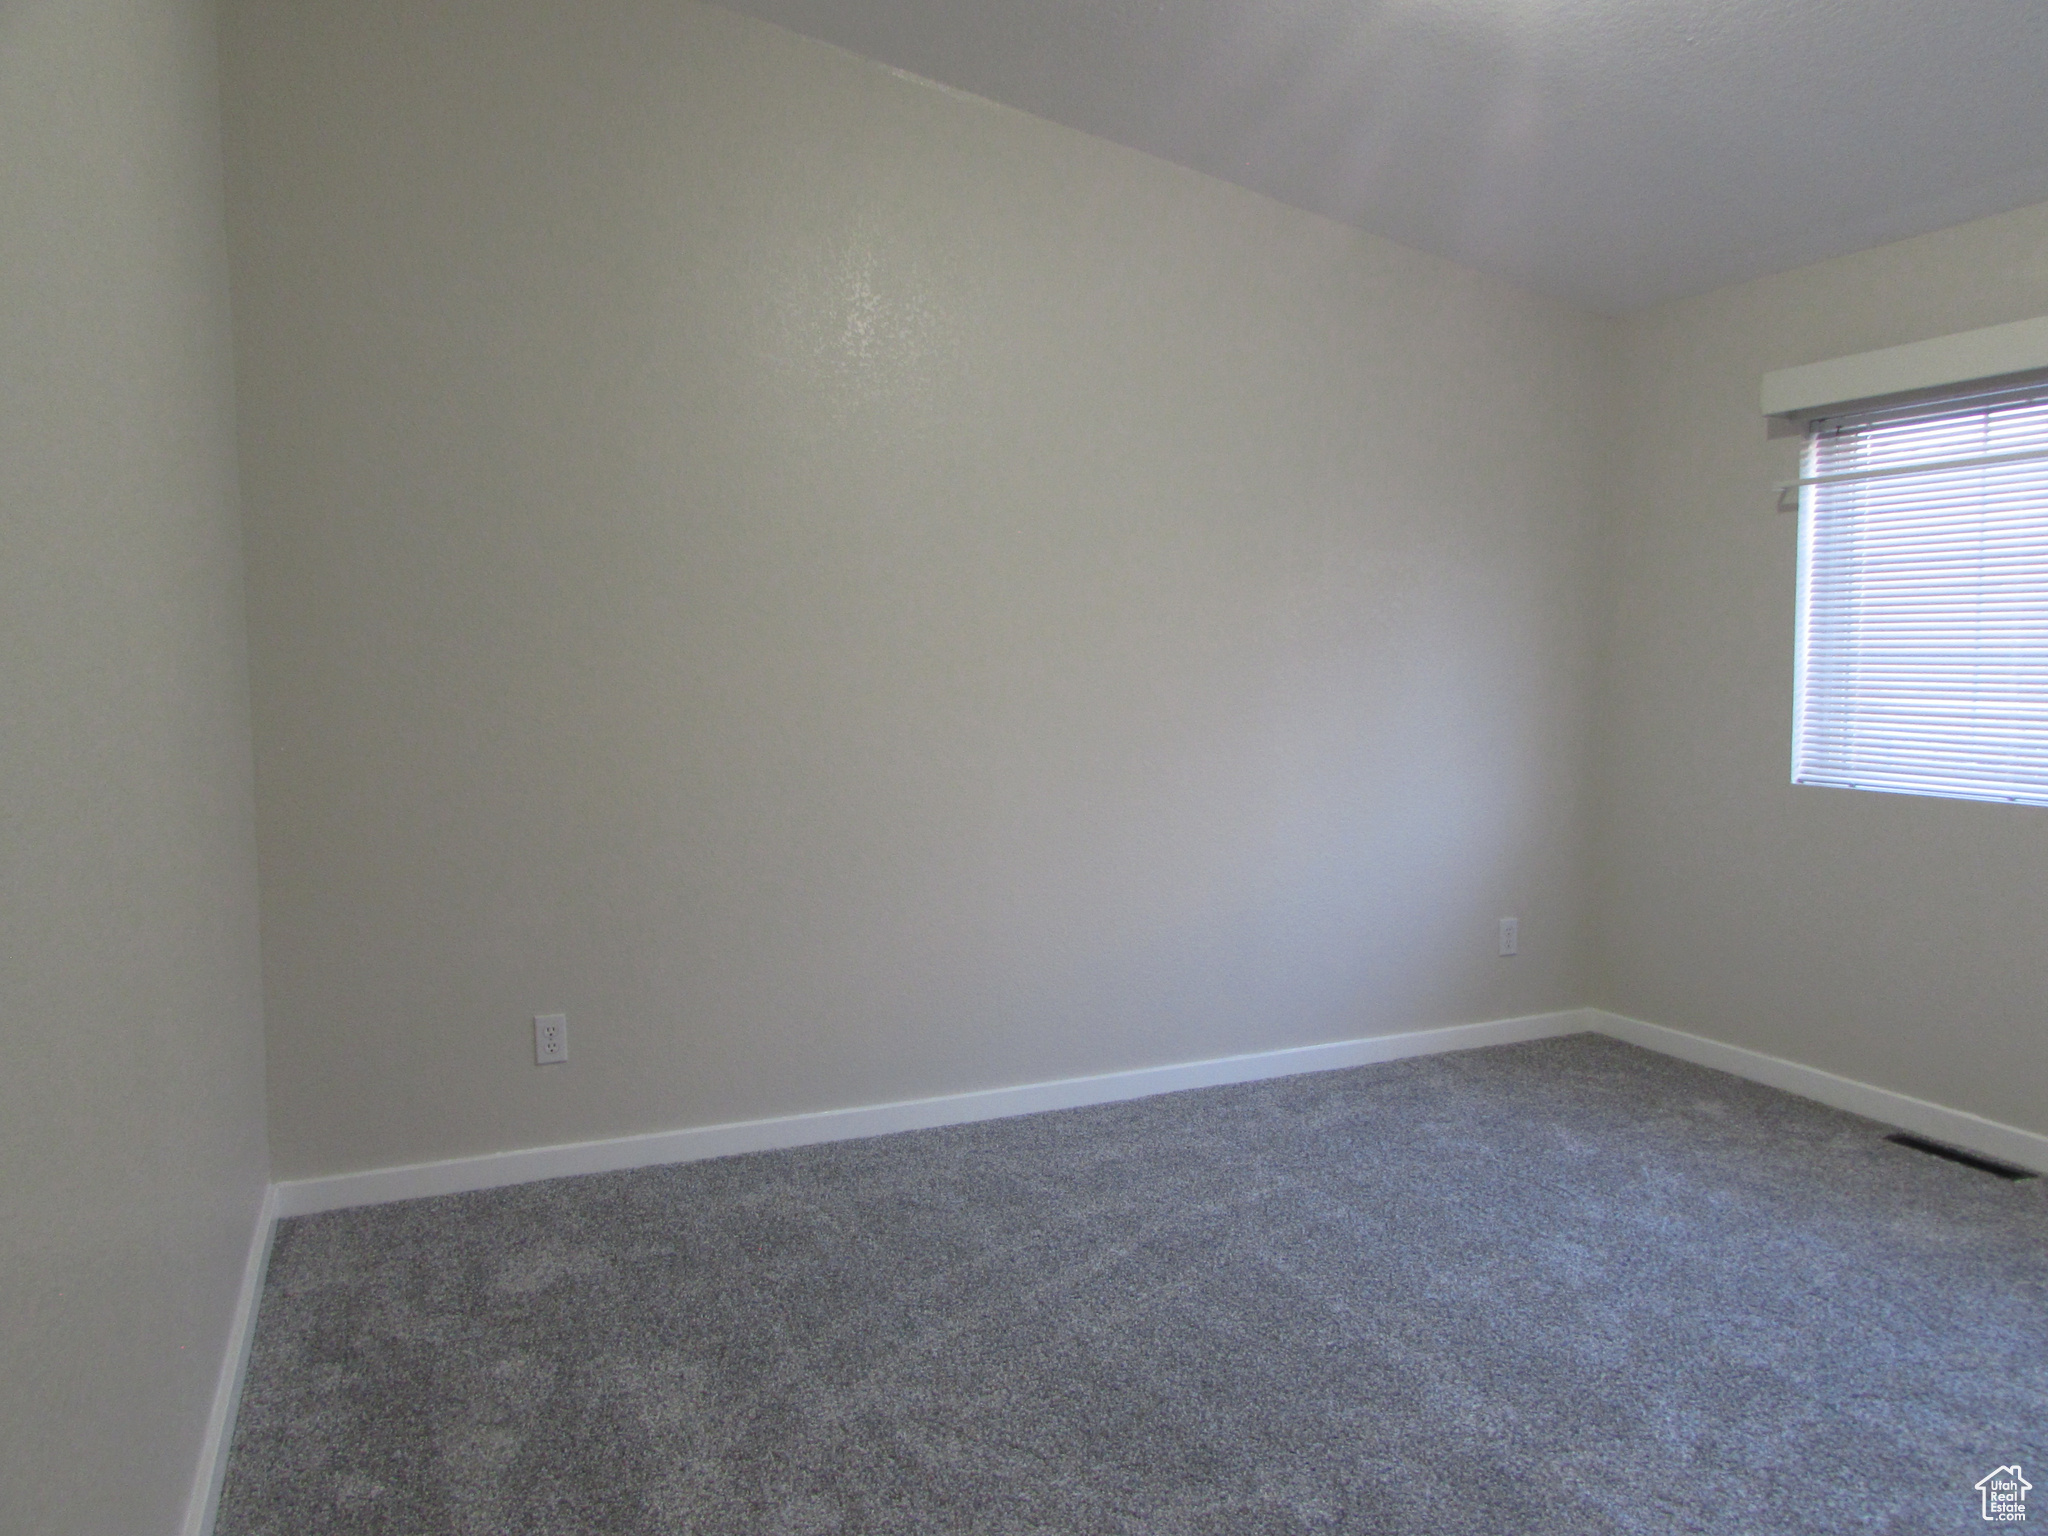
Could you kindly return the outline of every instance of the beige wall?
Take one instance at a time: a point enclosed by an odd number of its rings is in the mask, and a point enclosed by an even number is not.
[[[2048,946],[2041,942],[2048,820],[2041,810],[1789,785],[1796,519],[1774,512],[1774,482],[1796,475],[1797,441],[1767,441],[1756,398],[1765,371],[2048,312],[2048,207],[2037,207],[1735,287],[1641,315],[1624,327],[1626,411],[1613,424],[1622,449],[1609,553],[1612,602],[1602,699],[1593,1000],[1619,1011],[1726,1040],[2039,1131],[2048,1131]]]
[[[266,1172],[252,803],[212,8],[193,0],[12,0],[0,9],[0,913],[0,1531],[121,1536],[176,1530],[191,1481]]]
[[[660,0],[442,5],[230,4],[224,41],[276,1167],[291,1176],[945,1092],[1548,1009],[1581,1001],[1581,772],[1590,674],[1589,585],[1606,324],[1142,156],[912,79],[731,13]],[[572,1062],[532,1066],[530,1015],[569,1013]],[[1525,954],[1496,959],[1494,919],[1521,916]]]

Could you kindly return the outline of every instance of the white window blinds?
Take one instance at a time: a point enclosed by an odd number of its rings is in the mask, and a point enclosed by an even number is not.
[[[1793,769],[1794,783],[2048,805],[2048,380],[1819,420],[1809,430],[1801,489],[1799,653]]]

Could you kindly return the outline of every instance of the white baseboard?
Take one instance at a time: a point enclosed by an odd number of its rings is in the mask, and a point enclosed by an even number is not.
[[[211,1536],[227,1469],[228,1457],[251,1349],[277,1215],[278,1193],[276,1185],[267,1186],[251,1237],[226,1347],[221,1363],[195,1478],[182,1527],[182,1536]]]
[[[1587,1027],[1620,1040],[1792,1093],[1932,1139],[2033,1170],[2048,1172],[2048,1136],[1764,1053],[1598,1009],[1586,1009]]]
[[[1745,1048],[1596,1009],[1570,1010],[943,1096],[525,1149],[284,1182],[272,1186],[275,1217],[285,1217],[580,1174],[606,1172],[806,1145],[1145,1097],[1161,1093],[1593,1031],[1654,1051],[1726,1072],[2028,1168],[2048,1170],[2048,1137]]]
[[[1565,1035],[1595,1027],[1584,1009],[1549,1013],[906,1101],[535,1148],[284,1182],[274,1186],[277,1216],[305,1215],[334,1209],[496,1187],[542,1179],[691,1161],[1145,1097],[1156,1094]]]

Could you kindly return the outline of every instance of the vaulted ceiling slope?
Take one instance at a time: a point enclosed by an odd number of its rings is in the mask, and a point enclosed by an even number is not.
[[[1617,313],[2048,198],[2048,0],[725,0],[728,5],[897,67],[1113,140],[1602,312]]]

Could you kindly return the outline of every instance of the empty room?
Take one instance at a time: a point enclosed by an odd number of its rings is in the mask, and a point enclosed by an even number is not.
[[[2017,1530],[2048,1458],[2048,97],[2048,3],[1906,0],[1870,7],[1659,0],[737,0],[0,0],[0,1531],[35,1536],[1615,1533]]]

